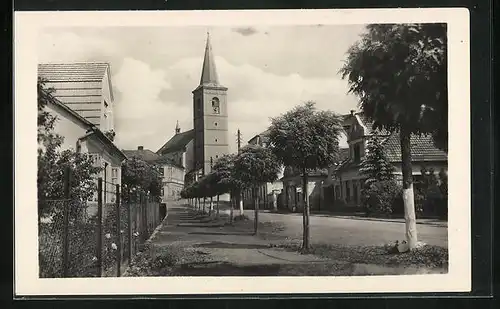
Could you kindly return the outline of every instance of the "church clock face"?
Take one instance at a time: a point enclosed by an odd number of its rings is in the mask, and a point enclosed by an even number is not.
[[[212,109],[214,114],[220,114],[220,102],[218,98],[216,97],[214,97],[211,102],[212,104]]]

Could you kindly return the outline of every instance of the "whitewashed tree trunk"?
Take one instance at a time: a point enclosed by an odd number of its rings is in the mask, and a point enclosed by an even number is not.
[[[240,194],[238,198],[239,207],[240,215],[241,216],[245,215],[244,214],[243,199],[242,194]]]
[[[416,219],[414,199],[413,183],[411,155],[410,133],[402,129],[400,132],[401,152],[402,160],[403,188],[403,196],[405,219],[405,235],[409,250],[416,248],[418,239],[417,236]]]
[[[273,210],[276,212],[278,210],[277,203],[277,195],[275,191],[274,190],[272,195],[273,197]]]

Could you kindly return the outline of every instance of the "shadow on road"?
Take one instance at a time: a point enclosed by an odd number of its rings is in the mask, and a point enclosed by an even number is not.
[[[190,232],[187,234],[198,235],[227,235],[244,236],[251,236],[255,234],[252,232]]]
[[[233,243],[215,242],[211,242],[209,243],[199,244],[194,247],[206,248],[210,248],[229,249],[258,249],[269,248],[269,246],[268,245],[256,244],[247,244]]]

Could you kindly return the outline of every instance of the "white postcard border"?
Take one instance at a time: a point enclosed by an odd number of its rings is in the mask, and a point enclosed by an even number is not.
[[[197,11],[47,12],[16,12],[14,16],[15,128],[15,293],[19,295],[54,295],[199,294],[282,293],[360,293],[409,292],[450,292],[471,291],[471,244],[470,221],[471,206],[470,165],[470,65],[469,10],[461,8],[434,9],[369,9],[341,10],[271,10],[249,11]],[[448,232],[449,254],[449,273],[444,275],[419,275],[344,277],[198,277],[55,279],[38,279],[38,254],[36,188],[36,149],[36,108],[37,38],[38,32],[45,27],[78,26],[91,27],[126,26],[196,26],[289,25],[395,23],[407,23],[412,22],[446,22],[448,26],[449,56],[448,61],[449,103],[449,217]]]

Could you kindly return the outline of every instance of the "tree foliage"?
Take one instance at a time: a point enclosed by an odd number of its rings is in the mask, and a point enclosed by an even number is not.
[[[303,168],[313,170],[319,168],[326,168],[330,166],[338,160],[339,152],[339,137],[342,131],[342,121],[340,116],[330,111],[317,111],[315,107],[315,103],[309,101],[278,117],[272,119],[269,131],[269,136],[271,148],[276,157],[284,166],[296,168],[302,170]]]
[[[131,157],[124,162],[122,166],[122,185],[125,197],[130,199],[132,192],[144,192],[149,194],[154,197],[159,197],[161,194],[161,178],[158,169],[159,167],[149,163],[136,157]]]
[[[219,194],[230,193],[234,193],[239,192],[242,188],[243,184],[237,177],[235,173],[235,166],[236,154],[225,154],[216,160],[212,169],[213,174],[215,175],[214,179],[216,183],[216,192]]]
[[[263,183],[270,182],[277,180],[281,165],[280,164],[277,158],[269,148],[267,148],[255,145],[247,145],[241,149],[241,152],[236,157],[234,161],[234,178],[243,185],[255,188]]]
[[[366,154],[360,165],[359,173],[367,178],[365,181],[365,185],[368,186],[374,182],[390,180],[394,179],[394,172],[395,168],[388,160],[383,148],[378,137],[376,136],[371,136],[367,142]]]
[[[349,91],[357,95],[360,100],[360,106],[368,118],[374,119],[374,128],[384,128],[390,131],[398,130],[404,127],[408,132],[419,134],[432,134],[436,145],[442,149],[447,150],[448,129],[447,62],[447,43],[446,24],[384,24],[368,25],[366,33],[362,35],[361,39],[349,49],[347,59],[340,72],[343,78],[348,80],[350,87]]]
[[[94,193],[96,189],[95,176],[100,172],[101,168],[94,166],[92,161],[87,155],[75,151],[71,149],[61,150],[61,146],[65,138],[55,132],[55,126],[58,119],[47,109],[47,105],[54,99],[52,95],[53,89],[46,88],[44,80],[39,79],[37,84],[38,92],[38,115],[37,119],[38,123],[38,132],[37,139],[38,143],[37,172],[38,204],[39,216],[41,216],[57,214],[61,209],[54,207],[55,203],[46,201],[51,200],[65,199],[64,194],[65,181],[64,172],[70,170],[69,186],[70,184],[69,198],[75,205],[71,208],[71,216],[75,218],[76,212],[82,212],[85,208],[85,203]]]

